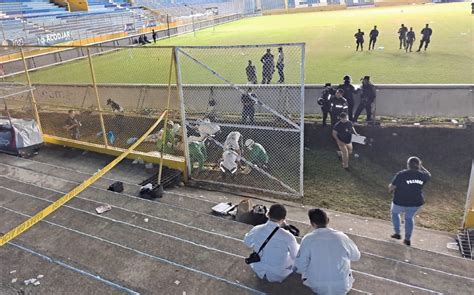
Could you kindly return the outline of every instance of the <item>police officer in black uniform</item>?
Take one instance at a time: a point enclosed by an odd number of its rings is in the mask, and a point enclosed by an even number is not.
[[[337,123],[339,119],[339,115],[343,112],[347,112],[348,108],[347,100],[343,97],[344,93],[344,90],[339,88],[334,95],[331,96],[330,101],[331,107],[330,111],[331,117],[331,123],[333,127],[336,123]]]
[[[369,42],[369,51],[371,48],[372,45],[372,50],[374,50],[374,47],[377,40],[378,34],[379,36],[379,31],[377,30],[377,26],[374,26],[374,29],[371,30],[369,34],[370,39]]]
[[[421,33],[422,37],[419,48],[416,52],[420,52],[422,47],[423,47],[423,44],[425,44],[424,48],[425,52],[427,48],[429,43],[430,43],[430,38],[432,34],[432,29],[428,27],[430,26],[427,23],[425,27],[425,28],[422,29]]]
[[[416,39],[415,34],[412,27],[410,27],[410,31],[407,32],[406,48],[405,48],[407,53],[409,49],[410,52],[412,52],[412,48],[413,44]]]
[[[357,43],[356,51],[358,51],[360,45],[361,51],[363,51],[364,36],[364,32],[362,32],[360,28],[359,28],[357,33],[353,36],[356,38],[356,45]]]
[[[408,28],[403,25],[405,24],[401,24],[401,26],[398,31],[400,43],[400,45],[399,49],[402,49],[402,44],[404,49],[405,47],[406,49],[406,34],[408,30]]]
[[[263,65],[262,74],[263,77],[262,84],[270,84],[274,71],[274,55],[272,54],[270,49],[267,49],[266,53],[262,56],[261,61]]]
[[[354,100],[353,95],[357,92],[355,88],[351,83],[351,76],[347,75],[343,77],[344,84],[340,84],[338,88],[342,89],[344,92],[344,97],[347,101],[348,107],[348,111],[347,111],[349,118],[350,122],[351,121],[353,120],[353,116]]]
[[[357,122],[357,120],[361,113],[365,108],[367,116],[366,122],[370,122],[372,119],[372,105],[375,101],[376,95],[376,91],[375,86],[371,83],[370,78],[370,76],[366,76],[362,79],[361,96],[361,100],[360,104],[359,104],[354,116],[354,122]]]
[[[322,114],[323,112],[323,116],[322,127],[327,126],[327,117],[331,109],[331,105],[330,100],[331,95],[335,95],[335,90],[331,87],[331,83],[326,83],[322,92],[319,97],[317,103],[321,106]]]

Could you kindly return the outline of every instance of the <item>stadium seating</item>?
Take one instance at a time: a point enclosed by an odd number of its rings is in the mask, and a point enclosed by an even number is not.
[[[69,12],[67,8],[58,6],[46,0],[0,0],[0,26],[3,40],[8,40],[8,45],[23,45],[21,44],[33,45],[37,44],[37,37],[43,34],[70,31],[74,39],[88,38],[118,32],[123,32],[125,24],[133,23],[136,29],[143,28],[151,20],[155,20],[155,17],[140,7],[132,7],[127,0],[119,0],[115,1],[103,0],[88,0],[88,11]]]

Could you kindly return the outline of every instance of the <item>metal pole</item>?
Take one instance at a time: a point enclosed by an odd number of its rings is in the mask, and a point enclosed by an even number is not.
[[[43,131],[41,125],[40,118],[38,113],[37,104],[32,87],[27,65],[23,49],[23,47],[20,47],[20,51],[23,62],[25,73],[27,80],[28,86],[30,89],[32,104],[34,115],[36,121],[41,135],[43,135]]]
[[[170,29],[169,20],[169,16],[167,13],[166,17],[167,21],[167,26],[168,38],[170,38]]]
[[[174,51],[173,49],[172,53],[169,71],[168,92],[166,111],[166,114],[164,124],[161,149],[160,152],[160,163],[158,177],[158,186],[162,185],[161,184],[162,171],[164,154],[164,147],[166,143],[166,136],[168,125],[169,111],[171,95],[171,84],[172,74],[174,62]],[[185,129],[185,126],[181,127]]]
[[[87,49],[89,63],[91,74],[93,85],[98,106],[98,109],[100,121],[102,132],[103,140],[106,148],[108,148],[107,138],[106,135],[106,131],[103,117],[102,112],[98,90],[93,65],[91,56],[90,49],[88,46]]]
[[[191,11],[192,15],[192,25],[193,29],[194,37],[196,37],[195,27],[194,16],[194,11]]]
[[[300,178],[299,187],[300,185],[299,192],[302,198],[304,194],[303,184],[304,185],[303,181],[304,177],[304,97],[305,99],[304,92],[304,84],[305,78],[304,74],[305,52],[305,47],[304,43],[301,47],[301,52],[300,83],[301,87],[300,90],[300,105],[301,103],[300,110]]]
[[[184,146],[184,151],[185,163],[186,171],[183,171],[185,181],[187,181],[188,177],[192,170],[191,165],[189,154],[189,148],[187,134],[187,125],[185,113],[185,107],[181,81],[181,70],[179,64],[178,48],[175,47],[173,48],[174,54],[175,71],[176,77],[176,85],[180,102],[180,113],[181,117],[182,127]]]

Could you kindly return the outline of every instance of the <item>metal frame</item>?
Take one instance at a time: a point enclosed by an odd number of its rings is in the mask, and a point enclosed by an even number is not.
[[[284,44],[271,44],[249,45],[213,46],[179,46],[175,48],[176,52],[182,54],[196,63],[231,87],[243,94],[246,94],[237,84],[233,83],[222,76],[217,72],[188,53],[181,49],[218,49],[241,48],[262,48],[286,46],[296,46],[301,48],[300,89],[300,112],[299,125],[280,113],[256,98],[251,97],[256,103],[277,117],[289,124],[291,128],[276,128],[265,126],[259,126],[223,123],[218,124],[222,126],[248,128],[259,128],[265,130],[269,130],[293,132],[300,132],[300,154],[299,159],[300,163],[299,172],[299,191],[295,190],[277,178],[255,166],[244,158],[241,158],[248,164],[252,164],[253,167],[266,176],[280,183],[284,187],[294,194],[269,190],[246,186],[245,185],[225,184],[210,180],[198,180],[196,181],[223,185],[231,187],[250,189],[257,191],[274,193],[287,196],[298,196],[302,197],[304,193],[304,170],[304,87],[304,73],[305,51],[305,43],[288,43]],[[186,113],[183,94],[183,86],[181,78],[181,65],[179,61],[179,54],[176,54],[178,79],[179,95],[181,103],[181,113],[184,131],[189,123],[195,122],[195,120],[186,120]],[[187,162],[188,171],[192,171],[191,163],[189,160],[189,154],[186,130],[184,139],[185,145],[185,155]],[[212,138],[209,139],[213,141],[218,145],[222,147],[223,144]]]

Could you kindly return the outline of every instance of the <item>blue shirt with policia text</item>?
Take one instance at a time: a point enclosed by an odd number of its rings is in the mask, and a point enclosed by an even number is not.
[[[431,177],[429,173],[424,171],[414,170],[405,169],[397,173],[392,181],[392,185],[396,186],[394,194],[393,202],[395,205],[407,207],[418,207],[424,204],[423,194],[422,190],[424,185],[428,182]]]

